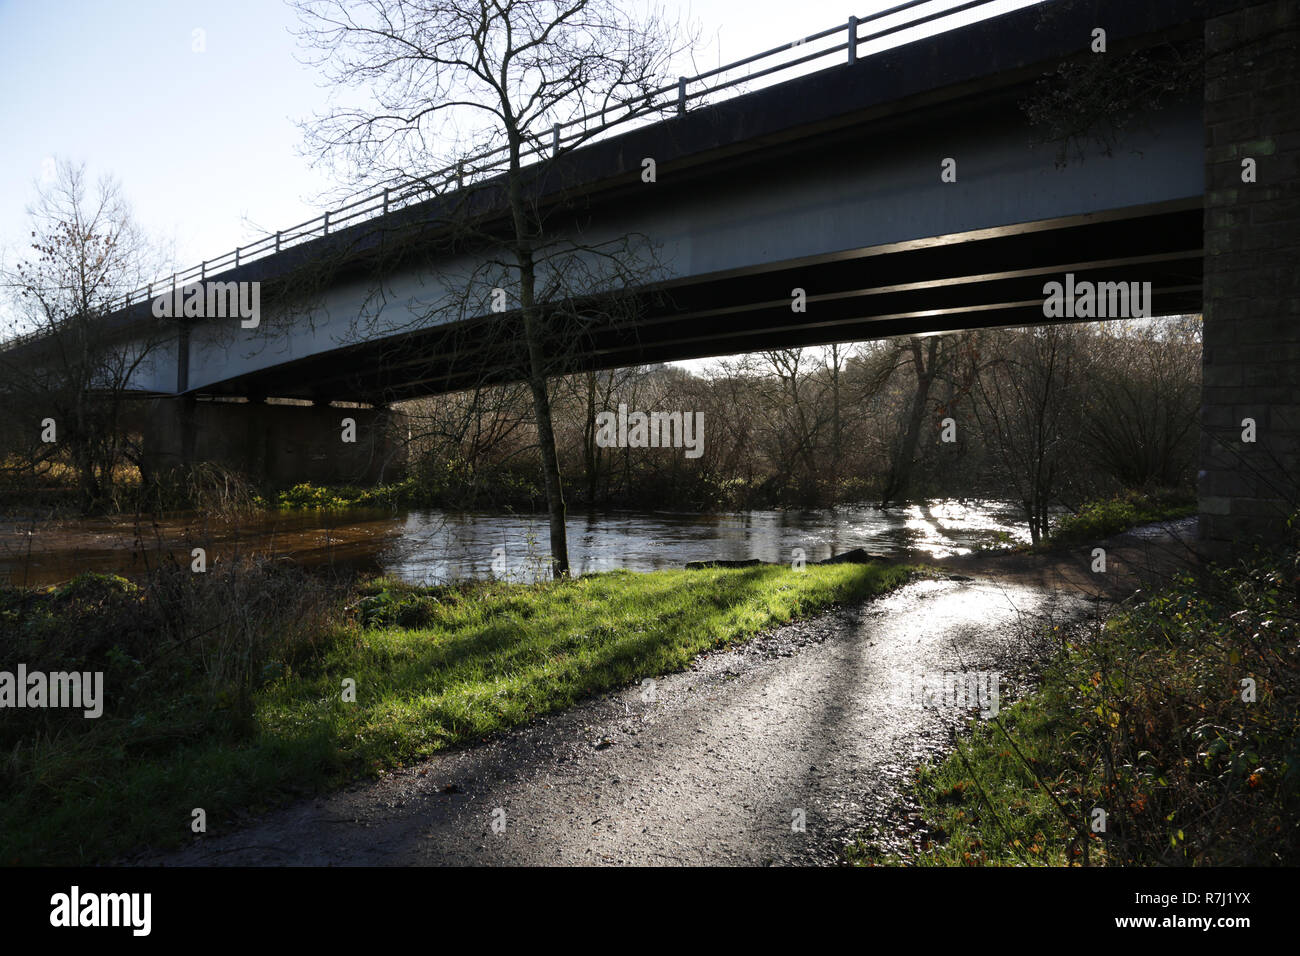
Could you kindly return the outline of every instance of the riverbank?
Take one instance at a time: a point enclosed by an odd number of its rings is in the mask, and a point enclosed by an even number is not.
[[[3,589],[0,610],[15,641],[6,646],[2,669],[104,671],[107,702],[99,719],[56,710],[22,710],[4,724],[0,809],[0,862],[73,864],[99,862],[138,847],[175,845],[192,837],[193,810],[202,809],[209,827],[416,761],[444,749],[474,743],[601,691],[683,668],[703,651],[742,642],[776,625],[839,604],[855,603],[898,586],[914,573],[904,566],[871,565],[604,574],[535,586],[492,583],[428,589],[382,580],[361,585],[341,604],[292,569],[263,568],[202,578],[181,568],[143,589],[122,579],[90,576],[49,592]]]
[[[998,548],[949,557],[934,563],[949,572],[974,575],[1048,589],[1065,589],[1106,601],[1122,601],[1138,590],[1163,587],[1201,563],[1196,550],[1198,527],[1197,517],[1182,517],[1124,528],[1107,536],[1060,544],[1053,543],[1035,548]]]

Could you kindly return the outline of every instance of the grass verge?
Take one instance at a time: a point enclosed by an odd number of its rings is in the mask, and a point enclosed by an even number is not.
[[[1295,549],[1195,580],[1189,576],[1091,631],[1056,634],[1060,647],[1037,693],[1003,710],[994,721],[972,721],[970,735],[947,760],[920,768],[913,787],[923,820],[906,852],[862,841],[847,854],[853,863],[897,865],[1296,865],[1300,860],[1300,579]]]
[[[638,574],[618,572],[535,586],[496,583],[433,589],[408,588],[391,581],[370,582],[323,616],[305,612],[297,579],[239,580],[184,574],[139,588],[121,580],[88,575],[60,589],[0,591],[6,636],[0,668],[104,670],[106,704],[98,720],[55,709],[11,711],[0,736],[0,862],[11,864],[76,864],[101,862],[141,846],[175,846],[189,837],[193,809],[205,810],[209,833],[220,831],[241,812],[254,811],[477,740],[605,690],[683,667],[700,652],[733,644],[793,618],[881,593],[908,580],[910,569],[874,564],[811,566],[799,573],[779,566]],[[355,681],[355,702],[343,701],[344,681]]]

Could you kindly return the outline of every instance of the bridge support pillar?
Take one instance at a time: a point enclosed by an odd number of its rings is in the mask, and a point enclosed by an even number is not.
[[[307,481],[319,484],[369,484],[401,478],[405,463],[402,445],[395,435],[404,416],[387,409],[207,401],[182,398],[152,400],[144,417],[144,470],[149,476],[197,462],[214,462],[242,473],[260,486],[281,487]]]
[[[1300,244],[1300,29],[1300,7],[1292,0],[1266,0],[1206,19],[1204,270],[1204,345],[1201,468],[1199,481],[1201,547],[1205,557],[1219,561],[1247,552],[1254,544],[1277,542],[1285,533],[1285,518],[1300,502]]]

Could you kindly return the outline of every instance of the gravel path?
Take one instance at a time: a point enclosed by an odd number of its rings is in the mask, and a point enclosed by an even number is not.
[[[1004,706],[1024,656],[1022,623],[1086,615],[1091,604],[1076,594],[1018,581],[956,577],[916,582],[879,599],[780,628],[737,649],[705,655],[687,672],[660,677],[649,685],[609,693],[473,748],[451,752],[369,783],[269,814],[227,835],[211,832],[183,851],[136,861],[168,865],[669,864],[809,864],[834,862],[843,843],[875,821],[899,798],[914,764],[947,747],[961,715],[910,699],[917,675],[965,669],[1002,671],[1000,691]],[[793,826],[801,809],[805,829]]]

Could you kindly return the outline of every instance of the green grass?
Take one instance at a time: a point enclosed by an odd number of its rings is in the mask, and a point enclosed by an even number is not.
[[[849,861],[862,865],[970,866],[975,865],[1064,865],[1081,862],[1081,845],[1048,792],[1038,785],[1037,777],[1046,772],[1057,789],[1056,798],[1078,812],[1080,789],[1062,780],[1058,757],[1074,726],[1057,712],[1051,688],[1002,710],[995,721],[972,721],[969,738],[957,742],[956,751],[949,759],[917,768],[913,790],[921,805],[927,835],[918,852],[904,856],[879,852],[870,840],[861,841],[847,850]],[[1091,846],[1091,862],[1096,862],[1100,846]],[[1019,752],[1010,745],[1002,730],[1009,734]]]
[[[1156,522],[1177,520],[1197,514],[1197,502],[1189,493],[1178,490],[1157,491],[1150,493],[1129,490],[1113,497],[1087,501],[1074,512],[1060,517],[1051,528],[1046,539],[1035,545],[1016,541],[1008,531],[985,531],[976,549],[982,552],[1046,553],[1081,544],[1092,544],[1136,527]]]
[[[865,839],[847,853],[855,863],[897,865],[1295,865],[1300,862],[1300,567],[1295,550],[1194,580],[1186,576],[1146,601],[1113,617],[1100,631],[1056,632],[1060,652],[1045,670],[1039,692],[1002,710],[994,721],[973,720],[970,735],[947,760],[920,768],[913,787],[929,835],[908,853]],[[1090,832],[1094,807],[1107,811],[1105,835]],[[1244,701],[1242,679],[1255,681],[1256,700]]]
[[[1045,547],[1054,548],[1074,544],[1095,542],[1137,526],[1154,522],[1174,520],[1190,516],[1197,512],[1197,502],[1189,495],[1173,492],[1146,495],[1136,492],[1127,492],[1113,498],[1087,502],[1076,513],[1062,517],[1049,534]]]
[[[321,486],[308,483],[300,483],[277,493],[272,502],[258,495],[254,502],[261,507],[273,507],[283,510],[341,510],[351,508],[369,508],[410,506],[413,502],[415,486],[413,480],[407,479],[400,482],[372,487],[340,486]]]
[[[244,720],[220,714],[222,691],[142,699],[127,712],[114,710],[111,680],[105,715],[96,721],[68,721],[37,741],[20,742],[0,792],[0,863],[97,863],[139,846],[172,846],[190,837],[191,810],[205,809],[210,833],[225,831],[239,811],[256,810],[431,755],[450,746],[467,744],[608,689],[683,668],[702,651],[734,644],[790,619],[883,592],[904,582],[913,571],[886,565],[831,565],[796,572],[783,567],[604,574],[537,586],[493,584],[421,590],[386,581],[370,584],[330,631],[306,642],[288,642],[257,665],[265,679],[254,691]],[[356,703],[341,699],[344,679],[355,681]]]

